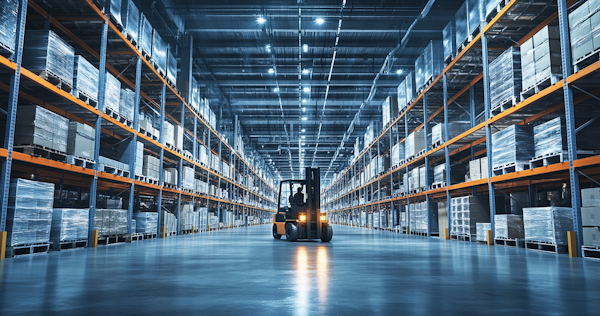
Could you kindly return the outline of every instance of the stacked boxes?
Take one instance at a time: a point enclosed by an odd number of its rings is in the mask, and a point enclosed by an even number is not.
[[[470,128],[470,122],[453,122],[448,124],[448,140],[449,140],[459,135],[464,132]],[[436,125],[432,129],[432,145],[438,143],[445,143],[445,123],[441,123]]]
[[[63,152],[67,152],[67,137],[69,125],[69,120],[61,116],[36,105],[21,105],[17,107],[17,118],[15,132],[15,137],[14,141],[15,145],[35,145]]]
[[[430,172],[429,171],[429,176],[427,176],[427,166],[423,167],[419,167],[419,188],[426,190],[428,189],[428,185],[431,183],[431,179],[433,178]]]
[[[177,219],[175,215],[166,211],[163,210],[162,213],[160,227],[160,232],[166,231],[168,233],[173,232],[177,232]]]
[[[187,166],[183,166],[182,177],[182,188],[192,190],[196,189],[195,188],[195,181],[194,174],[195,176],[194,169]]]
[[[213,153],[211,153],[211,166],[213,170],[218,171],[220,170],[220,161],[221,161],[218,156]]]
[[[523,239],[525,236],[523,217],[522,215],[503,214],[494,216],[495,234],[495,238],[516,239]]]
[[[531,126],[517,125],[513,125],[492,135],[492,169],[503,168],[506,164],[517,163],[528,163],[535,153],[533,142],[533,132]]]
[[[502,0],[487,0],[485,6],[485,16],[488,17],[489,17],[490,13],[491,13],[504,1]]]
[[[156,64],[157,68],[164,73],[166,69],[167,65],[167,45],[158,33],[156,29],[153,30],[152,45],[152,59]]]
[[[456,36],[455,25],[452,19],[446,26],[443,30],[443,43],[444,55],[443,53],[444,60],[451,58],[456,51]]]
[[[567,245],[567,231],[573,231],[573,216],[571,208],[559,207],[538,207],[536,208],[523,208],[523,215],[525,235],[525,241],[542,242],[558,245]]]
[[[488,160],[487,156],[471,161],[469,163],[467,174],[465,181],[471,181],[483,179],[488,177]]]
[[[74,59],[74,70],[73,87],[78,93],[82,93],[89,98],[97,102],[98,98],[98,88],[99,72],[97,68],[96,68],[83,57],[77,54]]]
[[[521,63],[520,52],[518,48],[512,47],[504,52],[489,64],[490,80],[490,99],[491,109],[494,109],[504,104],[508,101],[510,106],[515,105],[520,96],[522,82],[521,69]]]
[[[523,43],[520,47],[520,51],[522,71],[522,87],[523,91],[524,91],[532,87],[538,82],[536,80],[534,46],[533,43],[533,37]]]
[[[19,6],[19,1],[15,0],[4,0],[0,5],[0,50],[5,50],[12,54],[15,52],[16,44],[16,35],[17,17]]]
[[[477,29],[481,21],[480,10],[480,0],[467,0],[468,12],[468,25],[469,35],[472,35]]]
[[[410,232],[427,233],[429,226],[431,234],[438,234],[438,214],[437,203],[430,203],[428,208],[427,202],[420,203],[410,204],[409,221]]]
[[[196,192],[206,194],[208,194],[208,183],[198,179],[197,178],[195,182],[196,188]]]
[[[91,160],[94,160],[95,136],[95,129],[89,125],[78,123],[80,122],[70,121],[68,127],[67,150],[67,154]]]
[[[142,174],[147,177],[156,180],[158,180],[160,176],[159,171],[160,173],[160,163],[159,159],[151,155],[143,155],[143,163]]]
[[[476,223],[476,240],[482,242],[487,242],[487,231],[490,230],[491,230],[491,223]]]
[[[557,76],[562,77],[561,57],[559,33],[558,25],[545,27],[533,36],[535,64],[536,83],[543,81],[552,76]]]
[[[127,89],[121,89],[120,92],[119,108],[118,111],[120,115],[129,119],[129,120],[133,120],[134,116],[135,100],[135,94],[131,89],[125,88]]]
[[[431,80],[435,79],[443,70],[444,66],[443,47],[442,41],[432,40],[425,49],[423,55],[423,59],[425,66],[425,70],[422,85],[417,84],[417,89],[423,88],[421,87],[426,84]]]
[[[410,191],[412,191],[418,189],[420,185],[420,181],[419,176],[420,178],[420,172],[419,168],[415,168],[410,171],[410,175],[408,178],[408,187]]]
[[[94,216],[94,229],[97,229],[99,236],[107,236],[127,234],[128,232],[128,211],[120,209],[96,209]]]
[[[183,127],[177,124],[174,125],[173,138],[173,142],[172,144],[177,148],[183,150],[183,137],[184,139]]]
[[[535,150],[534,157],[538,157],[550,154],[561,153],[567,150],[567,141],[565,123],[564,119],[560,117],[556,118],[534,127],[533,129],[534,145]]]
[[[434,167],[434,175],[433,179],[434,183],[448,183],[446,177],[446,166],[445,162]]]
[[[139,212],[134,214],[134,217],[136,221],[136,233],[156,233],[158,226],[158,213],[152,212]]]
[[[455,21],[456,39],[456,43],[457,47],[465,43],[468,39],[469,34],[468,19],[468,13],[467,2],[466,0],[457,11],[455,14]]]
[[[595,50],[593,39],[593,35],[592,31],[595,27],[592,27],[591,17],[597,9],[597,5],[588,1],[583,3],[569,14],[569,26],[571,42],[572,60],[574,64],[581,59],[590,53]]]
[[[581,189],[581,195],[582,201],[581,214],[583,230],[583,245],[598,247],[600,246],[600,188],[589,188],[587,189]]]
[[[421,151],[425,149],[425,133],[423,129],[421,129],[412,133],[406,138],[405,145],[405,157],[409,158],[417,155]]]
[[[6,223],[7,237],[7,246],[48,243],[49,242],[52,218],[52,212],[54,193],[54,184],[27,180],[23,179],[13,179],[10,184],[8,200]]]
[[[139,120],[138,123],[138,128],[141,130],[143,130],[158,138],[160,137],[160,131],[154,128],[152,123],[150,121],[144,120]]]
[[[391,122],[394,118],[398,116],[398,98],[396,97],[388,96],[382,105],[382,110],[383,126],[387,126],[387,124]]]
[[[109,14],[112,19],[117,22],[118,25],[123,26],[122,17],[122,13],[121,15],[122,9],[122,1],[120,0],[109,0],[105,2],[110,2],[109,10]]]
[[[140,14],[138,9],[133,2],[133,0],[122,0],[122,6],[121,15],[124,29],[123,31],[128,37],[132,38],[135,43],[140,43],[138,42],[139,20]]]
[[[398,111],[401,112],[410,105],[412,101],[416,98],[416,89],[414,79],[414,75],[411,71],[401,83],[397,88],[398,104]]]
[[[140,16],[140,27],[141,25],[140,34],[140,48],[143,54],[147,56],[152,56],[152,40],[153,28],[146,16],[142,13]]]
[[[33,72],[39,73],[43,72],[48,73],[57,77],[63,82],[71,86],[73,85],[74,49],[69,45],[53,31],[44,30],[27,31],[25,35],[25,42],[24,44],[22,66]]]
[[[392,147],[391,154],[391,165],[394,166],[398,166],[400,163],[400,161],[405,159],[404,150],[404,143],[398,143]]]
[[[58,243],[67,241],[86,240],[88,239],[89,218],[89,209],[53,209],[52,216],[50,240],[54,243]]]
[[[165,183],[176,186],[178,185],[178,169],[176,168],[164,168],[163,171],[163,179],[164,183]]]
[[[137,175],[143,175],[143,161],[144,144],[138,141],[134,144],[130,142],[121,142],[118,149],[119,155],[119,161],[125,161],[130,162],[132,152],[131,151],[133,148],[135,151],[135,163],[133,172]]]
[[[374,141],[375,137],[375,126],[374,122],[371,122],[368,127],[367,126],[366,132],[364,135],[364,146],[366,147],[368,146]]]
[[[104,165],[111,166],[119,169],[126,170],[130,170],[129,168],[129,164],[114,160],[106,157],[100,156],[99,157],[98,163]]]
[[[174,128],[173,124],[169,123],[170,122],[165,121],[163,127],[163,131],[164,135],[163,138],[164,144],[174,145]]]
[[[121,91],[121,85],[120,81],[115,78],[110,72],[106,71],[105,74],[106,81],[105,84],[105,106],[118,113],[119,112]]]
[[[477,196],[466,196],[464,197],[451,198],[451,235],[467,235],[471,236],[476,234],[476,223],[490,223],[489,203],[486,198]]]
[[[177,62],[174,56],[173,57],[172,49],[170,46],[169,49],[167,53],[167,79],[171,80],[172,83],[175,84],[177,79]]]

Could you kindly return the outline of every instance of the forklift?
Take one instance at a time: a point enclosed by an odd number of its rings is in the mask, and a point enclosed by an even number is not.
[[[333,234],[332,226],[328,223],[325,213],[320,213],[320,168],[305,168],[305,180],[286,180],[280,182],[277,213],[274,216],[274,222],[272,234],[275,239],[281,239],[282,234],[286,236],[286,240],[292,242],[302,239],[312,240],[313,239],[321,239],[322,243],[331,241]],[[306,192],[306,200],[303,192]]]

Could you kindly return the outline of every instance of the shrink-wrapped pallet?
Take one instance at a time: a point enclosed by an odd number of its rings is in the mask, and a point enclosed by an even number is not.
[[[467,41],[469,33],[468,25],[468,21],[467,2],[465,1],[457,11],[455,14],[455,21],[456,39],[456,43],[457,47],[461,45]]]
[[[54,184],[22,179],[12,179],[10,183],[6,216],[7,246],[12,246],[47,243],[49,242],[52,218],[54,191]]]
[[[499,106],[508,102],[508,105],[511,106],[515,104],[519,98],[521,90],[522,81],[521,72],[521,64],[520,49],[513,47],[511,47],[504,52],[489,64],[490,80],[490,100],[491,108],[494,109]]]
[[[119,113],[120,100],[121,92],[121,82],[113,76],[110,72],[106,71],[105,74],[105,102],[104,106],[109,108],[113,111]]]
[[[502,214],[494,216],[495,233],[495,238],[518,239],[524,239],[525,235],[523,220],[523,215]]]
[[[138,9],[134,4],[133,0],[122,0],[122,6],[121,15],[124,29],[124,33],[130,38],[137,44],[139,43],[139,25],[140,13]]]
[[[556,118],[534,127],[533,130],[534,145],[535,151],[534,157],[540,157],[548,154],[561,153],[567,150],[567,142],[565,122],[563,118],[558,117]]]
[[[74,59],[75,57],[73,48],[54,32],[49,30],[32,30],[26,32],[24,45],[22,65],[27,69],[36,73],[40,73],[43,77],[47,74],[58,77],[63,82],[71,86],[73,85],[73,79]]]
[[[0,3],[0,50],[8,52],[11,54],[14,54],[16,47],[16,31],[19,6],[19,1],[15,0],[5,0]]]
[[[99,72],[97,68],[96,68],[82,56],[78,55],[74,57],[74,70],[73,87],[78,93],[82,93],[86,96],[95,101],[99,100],[98,99],[98,88]]]
[[[177,77],[177,61],[175,58],[171,49],[172,49],[170,46],[167,55],[167,79],[168,79],[174,84],[176,83]]]
[[[491,230],[491,223],[476,223],[476,240],[482,242],[487,242],[487,231],[490,230]]]
[[[131,89],[125,88],[127,89],[121,89],[120,91],[119,110],[119,114],[124,117],[129,118],[127,119],[133,120],[134,116],[135,98],[135,94]]]
[[[382,114],[383,126],[385,126],[389,123],[396,117],[398,116],[398,97],[388,96],[384,102],[382,104]]]
[[[530,159],[534,156],[535,152],[533,141],[533,132],[531,126],[517,125],[512,125],[501,131],[497,132],[492,135],[492,168],[494,169],[512,163],[528,163]]]
[[[454,20],[451,20],[446,26],[443,30],[443,43],[444,55],[443,53],[444,60],[446,60],[454,55],[456,51],[456,32],[455,27]]]
[[[128,211],[120,209],[95,209],[94,220],[94,229],[97,229],[99,236],[121,235],[128,233]]]
[[[158,69],[164,74],[167,68],[167,44],[158,33],[156,29],[153,30],[152,45],[152,59],[156,64]]]
[[[148,56],[152,56],[152,40],[153,28],[146,16],[142,13],[140,17],[140,48],[143,53]]]
[[[567,245],[567,232],[573,230],[573,212],[571,208],[559,207],[537,207],[533,208],[523,208],[523,216],[525,235],[525,241],[543,242],[560,245]]]
[[[417,155],[421,151],[425,149],[425,133],[423,129],[421,129],[408,135],[405,142],[405,157],[411,157]]]
[[[448,141],[464,132],[470,128],[470,122],[452,122],[448,124]],[[432,129],[432,145],[438,142],[445,143],[445,123],[441,123],[436,125]]]
[[[53,209],[52,214],[52,218],[50,240],[54,243],[58,243],[67,241],[86,240],[88,239],[89,216],[89,209]]]
[[[182,176],[182,188],[192,190],[194,190],[195,186],[195,177],[194,179],[195,174],[194,169],[187,166],[185,166],[181,169],[183,169]]]
[[[575,63],[588,54],[593,51],[594,48],[592,38],[592,27],[590,19],[591,11],[589,5],[589,1],[583,3],[569,14],[569,26],[571,45],[572,61]]]
[[[398,143],[392,147],[391,154],[391,165],[394,166],[398,166],[400,163],[400,161],[405,159],[404,145],[406,144],[402,143]]]

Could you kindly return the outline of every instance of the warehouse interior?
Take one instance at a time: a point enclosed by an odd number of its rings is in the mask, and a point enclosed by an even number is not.
[[[294,0],[223,0],[4,0],[0,4],[0,193],[0,314],[156,314],[163,313],[337,315],[405,313],[411,315],[454,314],[593,315],[600,306],[600,230],[600,0]]]

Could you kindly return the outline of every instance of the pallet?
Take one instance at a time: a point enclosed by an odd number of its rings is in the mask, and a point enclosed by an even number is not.
[[[124,34],[126,38],[131,44],[137,48],[138,47],[138,43],[136,38],[135,40],[131,35],[130,33],[125,30],[124,29]]]
[[[173,144],[165,143],[166,146],[171,150],[177,153],[182,154],[182,150],[179,148],[174,146]]]
[[[123,243],[127,241],[127,238],[125,234],[119,234],[117,235],[113,235],[103,236],[98,238],[98,245],[107,245],[112,244]]]
[[[137,181],[146,182],[146,177],[142,175],[136,174],[135,173],[134,178]]]
[[[167,232],[165,233],[165,237],[177,236],[176,235],[178,234],[174,231],[170,231],[172,232]]]
[[[44,71],[31,71],[33,72],[40,77],[54,85],[56,87],[68,93],[72,92],[73,88],[72,84],[66,82],[51,71],[47,70],[42,70]]]
[[[450,64],[454,58],[454,54],[450,54],[450,55],[445,57],[444,60],[444,65],[446,66]]]
[[[104,106],[104,111],[107,115],[121,123],[129,127],[133,127],[133,123],[132,120],[122,115],[117,111],[109,107]]]
[[[530,169],[545,166],[552,164],[563,162],[567,160],[568,160],[568,154],[567,150],[562,152],[555,153],[551,153],[533,158],[530,161]]]
[[[158,136],[155,135],[144,129],[140,127],[138,127],[138,132],[141,134],[145,135],[147,137],[156,141],[158,141]]]
[[[441,188],[446,187],[446,183],[444,182],[433,182],[435,183],[431,184],[431,190],[437,189]]]
[[[101,163],[99,163],[98,166],[98,171],[99,171],[119,176],[128,178],[130,176],[130,172],[126,170],[125,170],[112,166]]]
[[[96,99],[94,99],[85,93],[77,89],[75,89],[72,91],[72,95],[89,105],[95,108],[97,108],[98,104],[98,100]]]
[[[190,160],[194,160],[194,158],[192,154],[188,152],[184,152],[183,155],[186,158]]]
[[[155,185],[159,185],[159,180],[157,179],[152,178],[148,177],[145,177],[145,181],[144,182]]]
[[[51,248],[55,251],[72,250],[77,249],[81,249],[87,247],[87,239],[80,239],[78,240],[54,242],[53,241]]]
[[[476,240],[476,235],[464,234],[454,234],[456,235],[451,235],[451,239],[459,240],[462,241],[475,242]]]
[[[0,55],[1,55],[12,61],[14,61],[14,50],[10,48],[6,45],[4,43],[0,42]]]
[[[514,106],[518,103],[517,96],[514,96],[514,95],[502,101],[498,104],[493,107],[490,112],[490,116],[494,116],[499,114],[504,111]]]
[[[559,254],[560,253],[566,253],[568,249],[568,245],[561,245],[553,243],[542,242],[532,241],[525,240],[525,248],[528,249],[539,251],[550,252]]]
[[[412,155],[406,158],[405,159],[405,163],[408,163],[412,161],[416,158],[416,155]]]
[[[417,95],[419,95],[425,91],[433,82],[434,78],[432,77],[430,77],[430,78],[426,80],[424,84],[417,90]]]
[[[195,192],[195,190],[186,188],[185,188],[180,189],[184,192],[192,194],[196,193]]]
[[[157,238],[157,233],[143,233],[143,238],[144,240],[148,239],[152,239]]]
[[[66,157],[67,157],[66,153],[61,152],[53,149],[37,145],[19,145],[13,147],[13,150],[19,152],[33,156],[49,159],[57,161],[66,162]]]
[[[126,242],[129,242],[140,241],[144,239],[144,235],[141,233],[133,233],[129,235],[126,235]]]
[[[108,15],[110,20],[117,29],[121,32],[123,32],[124,28],[124,27],[121,22],[118,21],[113,15],[109,13]]]
[[[582,246],[581,248],[582,252],[582,256],[585,258],[600,259],[600,247],[592,246]]]
[[[421,188],[417,188],[419,189],[415,189],[409,190],[409,191],[411,195],[413,194],[417,194],[423,192]]]
[[[509,247],[525,248],[524,240],[522,239],[514,238],[516,239],[502,238],[495,238],[494,240],[494,244],[497,245]]]
[[[550,76],[542,80],[541,80],[534,85],[523,90],[520,94],[520,100],[521,102],[530,97],[533,95],[538,93],[559,81],[562,79],[562,74],[551,74]]]
[[[529,169],[529,162],[512,162],[493,169],[492,172],[495,176],[511,173],[516,172],[527,170]]]
[[[166,76],[166,74],[165,70],[162,69],[162,67],[158,66],[158,64],[153,60],[149,62],[151,63],[151,64],[158,74],[163,78],[167,77]]]
[[[426,151],[426,149],[424,149],[420,151],[416,154],[415,159],[420,157],[424,155]]]
[[[502,0],[486,17],[486,22],[488,22],[488,23],[503,9],[510,0]]]
[[[170,189],[178,190],[176,189],[178,189],[176,185],[170,184],[165,182],[164,184],[163,182],[163,187]]]
[[[411,235],[422,236],[427,237],[427,235],[428,237],[427,232],[423,232],[411,231],[410,233]]]
[[[146,51],[142,49],[141,52],[142,55],[149,63],[152,59],[151,53],[144,52]]]
[[[71,155],[67,155],[66,158],[66,162],[73,165],[82,167],[84,168],[93,169],[95,165],[95,161],[84,158],[78,157]]]
[[[574,73],[578,72],[588,66],[594,63],[600,59],[600,49],[597,49],[593,51],[580,58],[573,62],[574,69]]]
[[[39,243],[37,244],[16,245],[14,246],[6,246],[5,256],[11,258],[16,256],[25,255],[48,253],[50,249],[51,243]]]
[[[441,146],[443,144],[444,144],[443,140],[439,140],[434,143],[432,143],[432,149],[434,149]]]

